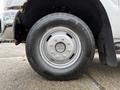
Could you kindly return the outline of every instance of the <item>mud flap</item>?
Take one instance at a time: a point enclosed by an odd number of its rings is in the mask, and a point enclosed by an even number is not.
[[[113,67],[116,67],[118,63],[117,62],[116,53],[115,52],[113,40],[112,31],[110,29],[106,28],[104,28],[100,33],[98,37],[97,44],[99,55],[100,60],[102,64],[106,64]]]
[[[2,32],[2,28],[1,25],[2,27],[1,23],[1,19],[0,21],[0,33]]]
[[[14,34],[15,44],[17,45],[21,43],[22,41],[26,41],[26,37],[28,33],[28,31],[22,23],[21,18],[22,13],[19,11],[16,16],[15,19],[13,28]]]

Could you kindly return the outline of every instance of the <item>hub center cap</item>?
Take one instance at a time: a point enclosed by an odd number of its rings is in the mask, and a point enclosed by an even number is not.
[[[60,42],[58,42],[55,47],[56,51],[59,53],[63,53],[65,51],[66,47],[66,45],[64,43]]]

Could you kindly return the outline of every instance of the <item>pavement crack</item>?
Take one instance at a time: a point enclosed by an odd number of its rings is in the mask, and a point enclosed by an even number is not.
[[[105,87],[104,87],[94,78],[87,72],[85,74],[91,79],[100,90],[106,90]]]

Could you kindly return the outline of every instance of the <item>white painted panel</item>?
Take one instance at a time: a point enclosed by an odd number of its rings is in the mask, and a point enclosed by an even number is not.
[[[108,0],[100,0],[106,10],[107,13],[109,18],[112,29],[113,34],[114,38],[120,38],[120,9],[119,2],[117,6],[116,2],[118,1]]]
[[[17,6],[22,5],[23,5],[25,1],[26,2],[28,0],[4,0],[5,4],[5,7],[15,6],[19,5]]]
[[[110,0],[116,5],[118,5],[118,0]]]

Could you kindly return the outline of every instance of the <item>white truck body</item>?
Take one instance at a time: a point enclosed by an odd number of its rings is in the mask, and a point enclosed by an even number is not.
[[[100,0],[104,7],[107,13],[111,26],[113,34],[114,39],[116,39],[120,38],[120,0]]]

